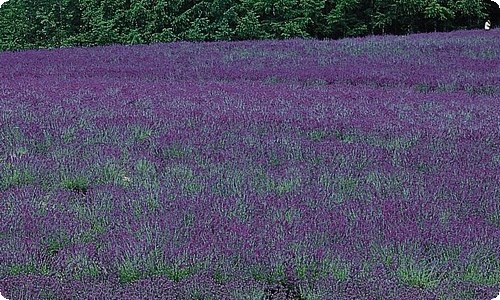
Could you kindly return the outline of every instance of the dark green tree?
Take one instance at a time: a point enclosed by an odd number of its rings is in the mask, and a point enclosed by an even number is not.
[[[8,50],[47,47],[90,45],[101,45],[115,43],[130,44],[187,40],[198,41],[231,40],[307,37],[322,38],[338,38],[371,34],[400,34],[476,27],[481,25],[490,14],[498,9],[490,0],[9,0],[0,9],[0,50]]]

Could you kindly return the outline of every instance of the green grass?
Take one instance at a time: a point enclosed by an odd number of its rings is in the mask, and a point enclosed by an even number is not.
[[[338,194],[339,200],[341,203],[342,201],[350,196],[354,195],[358,188],[359,183],[359,179],[351,176],[340,176],[336,178],[335,179],[335,190],[336,190]]]
[[[251,180],[252,190],[256,191],[259,195],[263,195],[269,193],[271,190],[273,186],[273,181],[267,173],[266,170],[260,168],[255,170]]]
[[[42,276],[47,276],[51,275],[52,271],[52,270],[49,264],[45,262],[43,262],[39,264],[38,269],[39,274],[44,275]]]
[[[215,268],[217,269],[213,272],[212,277],[215,282],[219,284],[223,284],[230,281],[231,277],[230,274],[221,268]]]
[[[386,174],[376,171],[372,171],[367,174],[364,178],[365,182],[375,188],[376,192],[382,196],[380,197],[399,196],[403,195],[403,196],[407,197],[408,191],[405,186],[404,174],[398,174],[398,175],[390,173]]]
[[[151,137],[152,137],[154,132],[153,129],[149,128],[141,127],[143,126],[137,126],[137,125],[132,127],[132,134],[134,138],[134,140],[140,143],[141,143],[147,140]]]
[[[268,284],[272,284],[280,282],[285,280],[285,266],[281,263],[276,263],[275,265],[270,267],[270,268],[259,265],[253,265],[248,268],[251,277],[255,280],[268,283]]]
[[[193,269],[189,267],[183,267],[176,265],[169,266],[165,265],[160,268],[160,274],[166,276],[167,278],[176,282],[178,282],[188,277],[195,272]]]
[[[192,149],[188,147],[181,145],[175,144],[171,145],[163,148],[158,151],[160,153],[158,153],[160,157],[161,158],[166,160],[179,159],[183,158],[192,153]]]
[[[211,191],[215,194],[222,197],[232,196],[243,195],[243,190],[245,179],[245,174],[242,170],[229,166],[226,168],[220,170],[223,172],[223,176],[217,175],[217,180],[213,186],[211,186]]]
[[[117,163],[112,161],[108,161],[103,165],[99,167],[100,175],[97,183],[105,184],[110,183],[127,186],[130,181],[125,179],[127,177],[124,168]]]
[[[477,265],[473,264],[469,264],[466,268],[464,273],[462,274],[462,278],[464,281],[471,282],[477,284],[489,286],[494,286],[500,284],[500,269],[495,269],[493,268],[489,270],[481,270]]]
[[[66,128],[65,128],[61,135],[61,138],[64,143],[70,143],[75,140],[77,128],[75,127],[68,127]]]
[[[29,263],[21,264],[14,264],[8,267],[7,271],[9,275],[14,276],[23,274],[27,275],[28,274],[35,274],[37,269],[36,265],[34,263],[30,262]]]
[[[332,275],[334,279],[340,282],[344,282],[345,281],[349,278],[351,271],[351,264],[348,262],[337,259],[333,260],[326,261],[326,270]]]
[[[53,291],[43,289],[40,293],[40,299],[43,300],[57,300],[58,298]]]
[[[78,238],[80,242],[85,243],[91,243],[97,240],[98,236],[106,232],[106,228],[107,228],[105,223],[106,222],[101,219],[97,218],[93,220],[92,219],[91,227],[80,234]]]
[[[95,261],[86,255],[81,253],[77,253],[75,254],[70,254],[67,258],[67,263],[66,267],[65,272],[71,274],[75,279],[80,280],[85,280],[99,277],[103,273],[103,269],[99,262]]]
[[[359,178],[349,175],[344,176],[342,175],[334,174],[327,172],[321,175],[319,179],[319,183],[323,188],[327,195],[326,194],[327,199],[332,201],[337,204],[341,204],[350,199],[362,194],[358,187],[360,182]]]
[[[30,169],[22,167],[16,167],[9,165],[0,173],[0,190],[6,190],[13,187],[18,187],[31,184],[35,182],[35,175]]]
[[[60,250],[63,249],[64,245],[63,242],[54,239],[54,240],[49,241],[49,242],[46,248],[47,253],[52,256],[57,255]]]
[[[190,195],[195,195],[201,192],[202,188],[202,185],[194,181],[190,181],[183,184],[183,188],[184,192]]]
[[[355,133],[351,133],[340,131],[336,131],[334,134],[335,138],[336,138],[341,141],[347,143],[352,143],[358,139],[358,137]]]
[[[301,285],[299,288],[301,299],[308,300],[322,300],[327,298],[327,293],[318,290],[311,287]]]
[[[468,258],[467,263],[461,276],[464,281],[482,285],[491,286],[500,284],[500,259],[493,246],[478,246]]]
[[[61,182],[61,186],[66,189],[69,190],[79,193],[81,193],[86,194],[90,186],[90,181],[87,177],[83,176],[79,175],[81,176],[69,177],[64,177]]]
[[[84,268],[77,274],[75,276],[76,279],[97,278],[102,274],[102,270],[100,266],[98,264],[94,263],[89,263],[88,265],[84,266]]]
[[[184,196],[191,196],[196,195],[201,192],[203,186],[199,182],[198,176],[197,176],[192,168],[186,165],[182,164],[174,164],[167,167],[162,171],[163,181],[175,189],[180,189],[183,193]]]
[[[44,130],[43,137],[44,138],[38,141],[34,141],[33,149],[38,153],[43,154],[48,154],[54,142],[54,139],[50,133]]]
[[[493,225],[499,228],[500,228],[500,211],[496,211],[488,215],[487,221],[491,223]]]
[[[194,225],[195,220],[196,216],[194,213],[190,212],[185,212],[182,219],[182,223],[184,227],[190,227]]]
[[[145,159],[139,159],[135,164],[135,170],[139,175],[144,177],[157,175],[156,174],[156,166],[151,162]]]
[[[141,278],[141,273],[137,266],[132,261],[127,259],[125,261],[118,265],[118,272],[119,282],[123,284],[125,284],[133,282]]]
[[[311,257],[307,256],[299,256],[295,262],[295,273],[297,277],[301,280],[306,280],[312,283],[317,281],[318,279],[323,278],[328,275],[328,270],[322,269],[322,265],[318,262],[314,261]]]
[[[260,300],[264,299],[265,295],[265,294],[264,290],[260,288],[244,287],[243,290],[238,290],[240,289],[235,290],[231,290],[231,298],[237,300]]]
[[[320,130],[313,130],[308,133],[308,138],[312,140],[313,141],[320,141],[328,137],[328,133],[326,131]]]
[[[242,197],[237,197],[234,204],[234,208],[229,211],[228,210],[227,217],[230,219],[238,219],[242,222],[249,222],[252,216],[251,212],[251,208],[249,204],[248,204],[245,196],[240,196]]]
[[[396,262],[397,258],[397,249],[391,246],[376,246],[372,249],[373,253],[372,255],[376,258],[375,259],[382,262],[383,266],[387,269],[391,268],[394,263]]]
[[[52,234],[45,238],[44,244],[45,250],[48,255],[53,256],[57,255],[64,247],[70,243],[70,239],[64,231],[63,231]]]
[[[294,191],[300,184],[300,179],[298,178],[287,178],[285,179],[277,180],[273,182],[273,189],[278,195],[282,195]]]
[[[150,192],[145,194],[143,200],[146,205],[147,208],[151,211],[157,211],[160,207],[161,203],[160,202],[160,197],[157,192],[151,191]]]
[[[166,263],[164,258],[160,251],[157,249],[149,253],[149,254],[144,262],[145,270],[145,274],[150,277],[159,276],[165,277],[175,282],[179,282],[195,273],[199,269],[203,266],[191,266],[187,265],[185,266],[178,263]]]
[[[402,283],[412,287],[427,288],[434,288],[440,283],[440,279],[432,267],[426,264],[422,263],[418,264],[411,258],[402,258],[396,271],[396,276]]]
[[[21,263],[13,264],[7,267],[7,272],[10,276],[25,275],[40,275],[47,276],[51,274],[52,270],[49,265],[45,262],[36,263],[30,262],[26,262],[28,263]]]

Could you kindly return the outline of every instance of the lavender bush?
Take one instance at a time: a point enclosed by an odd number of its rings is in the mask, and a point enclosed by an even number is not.
[[[470,31],[402,36],[371,37],[336,41],[299,40],[279,41],[157,44],[138,46],[116,46],[0,53],[0,292],[10,299],[493,299],[500,291],[500,199],[500,30]]]

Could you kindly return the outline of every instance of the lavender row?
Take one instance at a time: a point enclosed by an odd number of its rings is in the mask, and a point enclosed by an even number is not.
[[[127,47],[114,46],[3,53],[0,59],[3,70],[1,76],[3,82],[34,78],[55,78],[61,80],[80,78],[107,78],[161,82],[185,80],[202,81],[254,81],[272,84],[280,83],[310,85],[323,85],[339,83],[354,85],[369,85],[379,87],[410,87],[420,92],[436,91],[445,92],[462,90],[472,94],[498,94],[500,67],[498,60],[500,45],[500,31],[494,30],[487,33],[476,30],[402,36],[380,36],[334,41],[303,40],[299,39],[286,41],[191,43],[184,42]]]

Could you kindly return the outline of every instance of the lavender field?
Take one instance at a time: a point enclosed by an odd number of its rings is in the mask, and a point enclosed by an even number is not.
[[[478,30],[324,41],[308,40],[187,43],[79,48],[0,53],[0,293],[8,299],[404,299],[493,299],[500,291],[500,29],[487,32]]]

